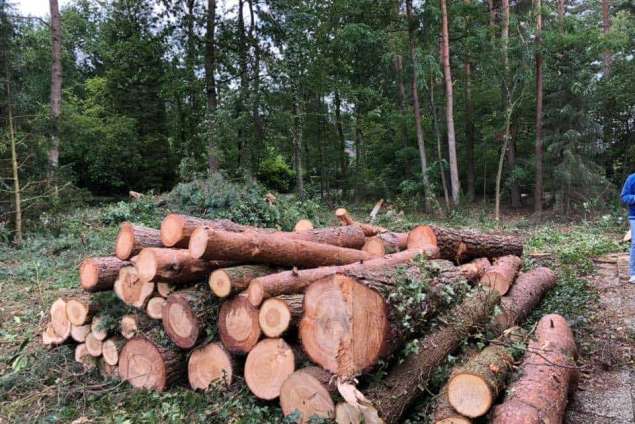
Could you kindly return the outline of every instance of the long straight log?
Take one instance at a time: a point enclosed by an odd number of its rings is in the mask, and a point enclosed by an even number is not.
[[[259,277],[279,272],[279,269],[271,267],[267,265],[241,265],[233,267],[218,269],[211,273],[209,279],[209,285],[213,294],[220,298],[224,298],[237,293],[247,288],[251,280]]]
[[[349,275],[385,269],[393,269],[410,261],[421,254],[431,258],[437,253],[436,249],[432,248],[426,251],[414,249],[401,252],[379,258],[375,258],[362,262],[339,266],[333,266],[302,270],[285,271],[256,278],[249,283],[248,296],[253,305],[258,306],[264,299],[284,294],[295,294],[300,293],[313,282],[330,275],[339,274]]]
[[[168,296],[167,300],[162,312],[162,322],[166,333],[173,342],[179,347],[185,349],[190,349],[198,342],[200,337],[204,335],[204,330],[208,325],[212,324],[212,318],[216,317],[217,309],[214,304],[214,300],[205,286],[196,286],[194,287],[174,292]]]
[[[169,214],[162,220],[160,231],[160,237],[162,242],[165,247],[183,248],[187,248],[191,234],[197,227],[206,227],[212,229],[217,229],[234,232],[240,232],[245,231],[248,227],[224,219],[218,220],[213,220],[198,218],[180,214]]]
[[[513,283],[522,264],[522,260],[518,256],[509,255],[497,258],[492,266],[488,268],[480,279],[480,283],[498,290],[502,296],[506,294]]]
[[[96,257],[86,258],[80,265],[80,286],[86,291],[91,292],[112,290],[113,285],[119,274],[120,269],[125,266],[129,266],[133,264],[128,261],[123,261],[113,255],[106,257]]]
[[[526,424],[559,423],[563,422],[570,389],[576,384],[577,370],[575,365],[576,347],[573,334],[565,319],[561,315],[551,314],[543,317],[538,323],[535,334],[535,339],[530,342],[528,350],[521,366],[522,376],[513,383],[508,391],[508,395],[503,403],[495,408],[492,424]]]
[[[128,222],[121,223],[115,244],[115,256],[122,260],[126,260],[138,254],[143,248],[150,247],[162,247],[159,230],[150,228],[144,226],[132,224]]]
[[[360,223],[353,220],[345,208],[340,208],[336,210],[335,214],[337,218],[343,226],[359,227],[367,237],[378,237],[383,241],[386,251],[393,252],[406,249],[407,247],[407,243],[408,233],[404,233],[392,232],[382,227],[369,224]]]
[[[264,234],[256,232],[232,233],[223,231],[198,228],[192,235],[190,242],[190,253],[193,258],[198,258],[244,262],[261,263],[286,266],[311,267],[316,267],[328,265],[341,265],[371,259],[371,254],[358,250],[309,241],[291,239],[283,235],[273,234]]]
[[[169,282],[175,285],[179,285],[198,282],[205,279],[212,270],[232,264],[228,262],[208,261],[192,257],[187,249],[157,248],[145,248],[139,254],[135,266],[137,270],[139,280],[146,282],[152,281],[156,282],[161,281]]]

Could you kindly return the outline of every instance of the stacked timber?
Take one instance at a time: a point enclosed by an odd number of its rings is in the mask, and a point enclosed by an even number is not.
[[[336,218],[343,225],[316,229],[309,220],[300,220],[291,232],[241,225],[228,220],[210,220],[178,214],[166,215],[159,230],[130,223],[121,224],[112,256],[88,257],[80,264],[80,293],[54,301],[42,335],[44,344],[52,346],[75,342],[75,360],[88,368],[97,367],[107,378],[120,378],[135,387],[162,391],[186,380],[194,391],[233,383],[240,372],[252,395],[267,402],[279,398],[282,412],[306,423],[314,416],[346,422],[398,422],[419,395],[434,370],[480,327],[498,341],[505,330],[521,322],[555,283],[555,275],[544,267],[520,274],[523,241],[511,235],[493,235],[421,225],[408,232],[394,232],[380,226],[357,222],[343,209],[336,210]],[[464,422],[487,413],[508,382],[512,363],[507,346],[493,343],[454,372],[438,401],[438,422]],[[385,380],[362,387],[366,396],[351,384],[356,378],[374,370],[381,361],[392,366]],[[412,341],[419,345],[417,352],[399,360],[398,352]],[[339,391],[346,402],[334,405],[334,394]],[[509,415],[502,406],[496,409],[501,417]],[[509,401],[525,402],[520,396]]]

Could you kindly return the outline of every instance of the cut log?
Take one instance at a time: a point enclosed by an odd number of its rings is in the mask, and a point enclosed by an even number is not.
[[[193,258],[187,249],[155,248],[144,248],[138,256],[136,267],[139,279],[144,282],[155,281],[165,281],[175,284],[193,283],[205,279],[212,270],[218,268],[221,264]]]
[[[79,343],[83,343],[90,332],[91,330],[91,326],[90,324],[87,324],[79,326],[72,325],[71,328],[71,335],[72,339]]]
[[[58,334],[54,330],[52,322],[49,321],[44,330],[42,334],[42,341],[44,345],[49,346],[55,346],[63,344],[69,340],[71,328],[69,323],[68,333]]]
[[[447,393],[448,399],[452,407],[459,413],[470,418],[475,418],[485,415],[489,410],[493,403],[504,387],[505,381],[512,371],[513,359],[507,348],[501,345],[492,344],[473,357],[464,365],[454,370],[448,384]]]
[[[163,308],[166,303],[166,299],[160,296],[156,296],[151,298],[148,302],[146,308],[146,312],[149,317],[153,319],[158,320],[162,319],[163,315]]]
[[[192,233],[196,228],[201,227],[236,232],[244,231],[247,227],[234,223],[228,220],[209,220],[178,214],[169,214],[163,220],[161,224],[160,233],[161,241],[165,247],[183,248],[187,248],[189,243],[189,239]]]
[[[143,248],[150,247],[162,247],[162,244],[159,230],[125,222],[121,224],[115,244],[115,256],[122,260],[127,260],[131,257],[139,253]]]
[[[70,336],[71,328],[71,323],[68,319],[66,309],[66,302],[63,298],[58,298],[52,303],[50,310],[50,323],[55,334],[61,337],[63,337],[64,341]]]
[[[495,408],[492,423],[497,424],[524,424],[559,423],[563,422],[568,399],[569,392],[576,383],[577,371],[575,364],[576,348],[573,334],[566,321],[562,316],[553,314],[544,316],[538,323],[535,334],[535,340],[530,342],[528,350],[521,366],[522,376],[512,384],[508,391],[508,395],[503,403]]]
[[[141,315],[130,314],[122,316],[120,323],[120,332],[123,337],[127,339],[131,339],[137,335],[141,335],[150,329],[157,326],[156,322],[151,320],[145,314]]]
[[[346,402],[341,402],[337,404],[335,411],[335,420],[337,424],[356,424],[365,423],[364,418],[359,408],[358,408]]]
[[[379,257],[384,256],[385,252],[384,243],[379,237],[372,237],[368,238],[362,248],[362,250],[368,253],[374,257]]]
[[[486,258],[477,258],[468,263],[459,266],[468,280],[473,281],[478,281],[484,274],[491,265],[490,261]]]
[[[282,339],[277,338],[275,339],[265,339],[258,343],[249,353],[246,359],[244,373],[246,384],[254,395],[260,399],[269,400],[277,398],[280,394],[281,387],[283,383],[295,370],[295,359],[293,351],[289,345]]]
[[[384,199],[380,199],[375,205],[371,211],[369,216],[371,224],[373,223],[376,218],[376,217],[384,202]]]
[[[273,268],[266,265],[243,265],[233,267],[218,269],[212,272],[209,278],[209,285],[212,292],[219,298],[224,298],[246,289],[252,279],[278,272],[276,268]]]
[[[224,302],[220,310],[218,321],[218,330],[222,343],[229,352],[234,353],[248,353],[257,343],[260,337],[261,333],[259,322],[259,312],[248,300],[245,296],[238,296],[230,301]]]
[[[102,355],[103,347],[103,341],[95,336],[96,335],[92,332],[87,335],[85,342],[86,349],[89,354],[94,357],[98,357]]]
[[[446,384],[441,390],[439,395],[437,398],[434,413],[434,424],[472,424],[472,422],[469,418],[465,417],[456,411],[449,402],[448,395],[448,387]]]
[[[506,329],[522,322],[538,304],[548,290],[554,287],[556,283],[556,275],[548,268],[540,267],[525,273],[520,273],[515,283],[507,294],[501,300],[501,313],[494,317],[488,326],[488,331],[492,337],[496,337],[503,333]]]
[[[165,341],[165,335],[156,327],[153,331],[147,332],[142,336],[137,336],[129,340],[124,346],[120,353],[119,360],[119,370],[121,378],[127,381],[134,387],[163,391],[178,381],[184,376],[185,366],[185,356],[174,344]]]
[[[346,209],[341,208],[336,210],[336,216],[342,225],[353,227],[359,227],[367,237],[374,237],[376,236],[382,240],[386,251],[393,252],[406,249],[408,234],[404,233],[391,232],[384,228],[370,224],[359,223],[353,220],[348,213]]]
[[[490,315],[500,298],[500,294],[495,290],[484,287],[477,290],[472,296],[468,297],[460,304],[449,310],[444,319],[439,320],[444,323],[420,340],[418,352],[409,355],[404,361],[397,365],[383,381],[371,385],[366,395],[383,420],[388,424],[400,422],[401,417],[406,410],[425,388],[434,372],[453,351],[457,349],[461,342],[477,328],[486,323]]]
[[[210,343],[193,351],[188,362],[188,377],[190,385],[193,389],[207,390],[211,386],[215,384],[222,383],[228,386],[232,383],[233,377],[233,362],[229,353],[224,349],[220,343]]]
[[[294,227],[294,232],[299,232],[306,231],[314,229],[314,227],[311,221],[307,219],[302,219],[298,221]]]
[[[266,300],[262,305],[259,312],[259,322],[261,330],[266,336],[271,338],[280,337],[290,326],[294,322],[298,323],[302,316],[303,309],[302,304],[304,295],[283,295]]]
[[[480,280],[481,284],[498,290],[502,296],[506,294],[513,283],[519,270],[522,265],[522,260],[516,256],[509,255],[497,258],[493,265],[486,270]]]
[[[211,324],[213,318],[216,318],[217,310],[212,297],[206,287],[202,286],[196,286],[191,288],[178,291],[173,293],[167,298],[162,314],[162,322],[166,333],[171,340],[179,347],[185,349],[189,349],[193,347],[205,333],[204,331],[205,327]]]
[[[110,324],[108,319],[104,317],[100,316],[96,316],[92,321],[91,326],[91,332],[96,339],[102,341],[106,339],[111,329],[109,324]]]
[[[84,367],[89,368],[93,368],[96,366],[96,362],[95,357],[91,356],[88,351],[85,343],[81,343],[76,346],[74,352],[74,358],[76,362],[81,363]]]
[[[90,321],[99,309],[97,303],[91,299],[90,295],[86,294],[81,295],[70,299],[66,302],[66,316],[73,326],[81,326]]]
[[[523,250],[523,242],[521,238],[509,235],[487,234],[466,230],[458,230],[443,228],[435,226],[418,226],[421,227],[428,227],[428,230],[416,229],[419,235],[429,234],[427,242],[439,247],[442,258],[454,261],[456,263],[464,263],[472,259],[483,257],[490,258],[494,258],[509,255],[522,256]],[[420,238],[418,242],[424,242]]]
[[[121,337],[115,336],[104,341],[102,345],[102,355],[105,362],[110,365],[114,366],[118,364],[119,359],[119,355],[121,351],[127,340]]]
[[[328,419],[334,418],[335,407],[327,386],[323,385],[322,379],[316,376],[317,373],[322,373],[327,380],[330,376],[327,372],[317,367],[310,367],[295,371],[283,383],[280,390],[280,404],[284,415],[288,416],[292,414],[296,411],[299,413],[298,422],[303,423],[308,423],[312,417],[316,417]]]
[[[313,282],[336,273],[348,275],[354,273],[386,269],[393,269],[410,261],[419,255],[423,254],[432,258],[437,251],[433,249],[425,251],[413,249],[358,263],[341,266],[322,267],[313,269],[286,271],[255,278],[249,284],[248,291],[250,300],[256,306],[260,305],[263,299],[284,294],[294,294],[301,293]],[[263,296],[258,296],[259,292]]]
[[[141,309],[145,308],[147,301],[153,293],[156,285],[152,282],[144,282],[139,279],[138,273],[136,267],[123,267],[120,271],[117,279],[114,284],[113,288],[118,297],[125,303],[134,307]]]
[[[370,259],[370,255],[359,250],[334,246],[310,241],[291,239],[285,235],[275,234],[264,234],[255,232],[233,233],[223,231],[200,228],[193,233],[190,242],[190,252],[193,258],[200,258],[272,264],[276,265],[306,267],[315,267],[329,265],[340,265]]]
[[[80,265],[80,286],[85,290],[89,292],[104,291],[113,289],[113,285],[119,274],[120,269],[125,266],[130,266],[132,263],[128,261],[123,261],[113,255],[106,257],[93,257],[84,259]]]
[[[156,290],[159,296],[166,298],[170,295],[169,294],[176,290],[176,287],[172,284],[168,282],[162,281],[157,283],[156,284]]]

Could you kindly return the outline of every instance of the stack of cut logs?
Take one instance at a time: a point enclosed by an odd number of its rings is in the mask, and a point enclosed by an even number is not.
[[[561,316],[549,315],[540,320],[534,335],[523,335],[517,328],[557,280],[547,267],[521,272],[522,240],[512,235],[488,234],[422,225],[405,234],[354,221],[343,208],[335,211],[341,226],[314,229],[310,221],[300,220],[292,233],[241,225],[227,220],[208,220],[170,213],[157,230],[124,222],[117,237],[114,256],[86,258],[80,265],[80,295],[54,301],[42,340],[49,346],[75,341],[75,359],[88,367],[98,366],[104,375],[125,380],[135,387],[162,391],[187,380],[193,390],[206,390],[233,383],[239,373],[251,392],[261,400],[279,400],[283,413],[306,423],[311,416],[335,418],[339,423],[400,422],[427,385],[435,370],[475,332],[486,334],[491,341],[487,347],[455,368],[438,396],[435,423],[466,423],[489,412],[496,423],[560,422],[567,402],[568,386],[575,381],[575,342],[568,326]],[[509,382],[513,363],[512,348],[532,337],[520,376],[502,404],[492,408]],[[419,283],[425,295],[395,301],[402,279]],[[356,387],[356,378],[373,371],[380,360],[394,364],[382,381],[365,379]],[[406,343],[416,338],[418,349],[399,361],[394,360]],[[411,312],[407,330],[398,318],[405,310]],[[469,289],[464,297],[448,301],[449,293],[461,293],[461,287]],[[93,293],[111,291],[109,304]],[[335,406],[333,396],[338,390],[344,401]]]

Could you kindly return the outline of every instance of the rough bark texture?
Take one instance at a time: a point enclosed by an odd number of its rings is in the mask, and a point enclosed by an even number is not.
[[[80,286],[85,290],[89,292],[112,290],[113,285],[119,274],[120,269],[125,266],[130,266],[132,263],[128,261],[123,261],[118,258],[113,256],[107,257],[93,257],[84,259],[80,265]]]
[[[229,220],[211,220],[199,218],[178,214],[169,214],[163,220],[161,224],[160,234],[162,243],[165,247],[184,248],[188,247],[190,237],[193,231],[199,227],[204,227],[212,229],[220,229],[226,231],[238,232],[245,231],[246,228],[251,228],[233,222]]]
[[[528,351],[521,367],[522,375],[508,390],[509,394],[503,403],[495,408],[492,423],[497,424],[524,424],[559,423],[563,422],[569,392],[576,383],[577,371],[575,364],[576,347],[573,334],[566,321],[562,316],[553,314],[544,316],[538,323],[535,334],[536,339],[530,342]]]
[[[279,337],[288,330],[291,325],[299,322],[302,317],[304,295],[282,295],[274,298],[267,299],[260,307],[259,316],[259,322],[262,332],[268,337],[274,338]]]
[[[254,232],[237,233],[215,230],[207,230],[201,229],[191,238],[190,249],[191,257],[221,260],[230,260],[242,262],[262,263],[287,266],[310,267],[316,267],[328,265],[341,265],[371,259],[370,255],[362,251],[309,241],[290,239],[284,235],[276,234],[265,234]]]
[[[170,342],[166,342],[165,337],[160,330],[156,328],[140,336],[134,337],[126,343],[120,354],[119,361],[119,370],[121,378],[137,388],[144,388],[159,391],[163,391],[182,378],[185,370],[185,358],[178,348]]]
[[[62,95],[62,54],[61,47],[62,43],[61,18],[57,0],[49,0],[50,5],[51,21],[50,27],[51,29],[51,84],[50,107],[51,128],[50,132],[51,138],[51,145],[48,152],[49,178],[55,177],[59,164],[59,137]]]
[[[437,398],[435,408],[433,415],[435,424],[470,424],[473,422],[468,418],[463,416],[454,409],[450,403],[448,397],[448,387],[446,384],[441,390]]]
[[[611,28],[610,9],[610,4],[609,0],[602,0],[602,23],[603,33],[606,37],[609,33]],[[606,78],[610,77],[611,70],[611,66],[612,58],[610,50],[606,50],[603,54],[603,67],[604,77]]]
[[[121,224],[115,244],[115,256],[122,260],[126,260],[133,256],[137,255],[144,247],[161,247],[162,243],[160,237],[160,230],[154,229],[125,222]]]
[[[234,372],[234,368],[232,359],[230,355],[223,347],[221,343],[210,343],[193,351],[188,361],[188,378],[190,385],[193,389],[207,390],[212,385],[221,382],[228,386],[232,383]]]
[[[327,375],[329,374],[317,367],[311,367],[302,369],[296,371],[287,378],[281,386],[280,395],[280,404],[284,415],[287,416],[297,411],[300,415],[298,423],[308,423],[310,418],[314,416],[330,419],[334,418],[335,412],[335,406],[328,389],[316,374],[321,372]]]
[[[212,320],[216,315],[216,308],[212,297],[206,287],[202,286],[195,287],[175,292],[168,296],[163,312],[162,321],[166,333],[173,342],[179,347],[185,349],[190,349],[198,342],[199,338],[205,334],[204,330],[206,326],[212,324]]]
[[[220,310],[218,321],[218,331],[222,342],[226,349],[232,353],[248,353],[257,343],[261,335],[261,331],[258,319],[259,311],[247,300],[246,296],[237,296],[236,298],[223,304]]]
[[[535,0],[536,18],[536,36],[535,40],[536,48],[535,58],[536,82],[536,110],[535,133],[535,166],[534,211],[539,217],[542,213],[543,205],[543,174],[544,148],[542,136],[543,122],[543,57],[541,52],[542,44],[542,0]]]
[[[519,270],[522,265],[522,260],[518,257],[513,255],[510,255],[497,258],[493,265],[486,270],[480,280],[481,284],[498,290],[502,296],[506,294],[513,283]]]
[[[224,298],[244,290],[248,287],[250,281],[256,278],[278,272],[278,270],[267,265],[242,265],[233,267],[219,269],[212,272],[209,279],[209,286],[213,294],[220,298]]]
[[[248,289],[250,301],[256,306],[260,305],[263,299],[283,294],[294,294],[301,293],[313,282],[330,275],[339,274],[360,273],[360,272],[384,269],[391,269],[408,262],[423,253],[421,250],[413,249],[362,262],[340,266],[323,267],[312,269],[287,271],[256,278],[251,281]],[[252,295],[252,291],[262,296]]]
[[[284,382],[295,370],[295,357],[292,349],[283,339],[277,338],[272,339],[265,339],[258,343],[248,354],[245,364],[244,374],[247,385],[253,394],[260,399],[269,400],[277,398],[280,394],[281,387]]]
[[[501,297],[496,290],[483,289],[450,310],[447,315],[448,319],[439,327],[421,340],[418,353],[412,354],[394,368],[382,382],[371,385],[367,396],[386,423],[398,423],[408,406],[422,393],[422,389],[426,386],[435,369],[442,364],[449,354],[455,350],[463,340],[477,328],[486,323],[492,311]]]
[[[224,264],[216,261],[209,261],[193,258],[187,249],[155,248],[144,248],[138,256],[136,267],[139,279],[144,282],[153,281],[165,281],[177,285],[197,282],[205,279],[212,270],[221,267]],[[223,263],[228,266],[228,262]]]

